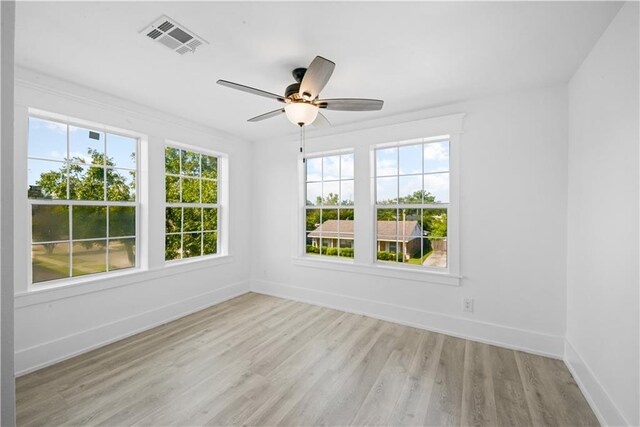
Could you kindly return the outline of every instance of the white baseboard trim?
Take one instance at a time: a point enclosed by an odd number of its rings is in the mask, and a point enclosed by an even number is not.
[[[242,281],[157,308],[77,333],[21,350],[15,352],[15,372],[17,376],[26,374],[111,343],[128,337],[196,312],[244,294],[250,292],[250,286],[249,281]]]
[[[251,290],[255,292],[339,310],[440,333],[484,343],[558,359],[562,359],[564,352],[564,338],[562,337],[485,322],[476,321],[408,307],[360,298],[291,286],[272,282],[254,279],[251,283]]]
[[[600,423],[604,426],[630,426],[631,424],[625,418],[600,383],[595,375],[571,343],[565,339],[565,352],[564,361]]]

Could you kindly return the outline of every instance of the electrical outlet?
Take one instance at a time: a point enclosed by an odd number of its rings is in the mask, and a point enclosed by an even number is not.
[[[474,302],[473,298],[464,298],[463,303],[463,311],[472,313],[473,311],[473,306]]]

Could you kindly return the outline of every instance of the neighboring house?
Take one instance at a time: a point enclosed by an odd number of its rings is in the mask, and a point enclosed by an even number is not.
[[[411,255],[420,251],[421,238],[423,234],[422,229],[418,221],[412,220],[408,220],[397,223],[396,221],[377,221],[377,251],[383,251],[398,252],[403,254],[405,259],[409,259]],[[327,220],[307,235],[308,243],[315,247],[334,247],[353,248],[354,224],[353,220]]]

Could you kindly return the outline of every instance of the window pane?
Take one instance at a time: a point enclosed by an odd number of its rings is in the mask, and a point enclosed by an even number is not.
[[[205,232],[203,238],[204,242],[203,253],[205,255],[211,255],[217,253],[217,232]]]
[[[398,151],[397,147],[392,147],[394,148],[380,149],[376,150],[376,176],[390,176],[397,175],[398,171]]]
[[[424,239],[424,248],[425,258],[423,264],[424,266],[438,268],[447,268],[447,238],[432,238],[430,239]]]
[[[399,225],[398,250],[400,254],[399,258],[400,262],[406,262],[412,264],[421,264],[422,250],[421,246],[423,233],[422,222],[422,209],[399,209]]]
[[[175,234],[173,235],[166,235],[165,240],[165,260],[181,259],[181,234]]]
[[[180,174],[180,150],[176,148],[166,147],[165,150],[165,173],[174,174]]]
[[[216,179],[218,176],[218,158],[211,156],[203,155],[201,156],[202,166],[202,177]]]
[[[422,174],[422,144],[418,145],[406,146],[399,147],[399,165],[400,169],[399,172],[402,176],[402,174]]]
[[[321,222],[321,209],[306,209],[306,231],[314,231],[320,226]]]
[[[182,175],[199,176],[200,174],[200,155],[196,153],[188,151],[182,150]]]
[[[106,272],[106,240],[94,240],[90,241],[73,242],[72,247],[72,277],[103,272]]]
[[[340,156],[328,156],[322,158],[323,162],[323,181],[330,180],[336,180],[340,179]]]
[[[33,117],[29,117],[28,154],[29,157],[37,157],[50,159],[63,160],[67,159],[67,128],[65,124],[54,122]]]
[[[135,241],[134,237],[129,239],[125,239],[109,240],[109,271],[136,267],[135,266],[135,260],[136,254]]]
[[[338,209],[322,209],[321,215],[321,219],[323,224],[327,221],[330,220],[337,220],[338,218]],[[324,226],[323,229],[324,231]]]
[[[306,160],[306,181],[322,181],[322,157],[317,157],[315,158],[310,158]]]
[[[423,241],[423,248],[424,258],[423,265],[430,267],[447,268],[447,209],[423,209],[423,220],[424,236],[427,236]]]
[[[111,164],[116,167],[123,168],[136,169],[137,164],[136,160],[137,144],[137,140],[133,138],[112,134],[107,134],[107,148],[108,164]]]
[[[203,220],[204,218],[203,226],[203,230],[212,231],[217,231],[217,209],[213,208],[209,209],[210,208],[203,208]]]
[[[354,181],[352,180],[340,181],[341,190],[341,194],[340,201],[342,205],[354,205]]]
[[[338,205],[339,199],[340,181],[334,181],[330,182],[323,182],[323,204],[329,206],[333,206]]]
[[[167,203],[180,203],[180,178],[171,176],[165,176],[165,195]]]
[[[341,156],[341,179],[350,179],[354,178],[354,153],[346,154]]]
[[[183,257],[186,258],[200,256],[202,255],[201,245],[202,233],[185,233],[183,236]]]
[[[35,283],[65,278],[69,276],[70,268],[69,264],[70,260],[69,255],[69,242],[49,244],[40,244],[32,245],[32,282]]]
[[[104,182],[105,176],[103,167],[86,166],[78,165],[70,165],[69,191],[70,195],[70,199],[76,200],[95,201],[104,201]]]
[[[447,223],[447,209],[423,209],[423,220],[424,236],[429,237],[435,237],[440,238],[447,237],[448,226]]]
[[[136,228],[135,224],[136,218],[136,207],[127,207],[111,206],[109,209],[109,237],[136,236]]]
[[[200,203],[200,180],[191,178],[182,178],[182,203]]]
[[[183,231],[201,231],[202,227],[201,208],[183,208]]]
[[[166,233],[181,232],[182,222],[182,208],[177,208],[167,207],[165,215],[165,225]]]
[[[79,127],[69,126],[69,156],[72,161],[77,162],[90,164],[105,165],[105,135],[103,132]]]
[[[69,240],[69,207],[65,205],[32,205],[32,242],[46,242],[64,240]]]
[[[398,193],[398,177],[387,177],[385,178],[377,178],[377,185],[376,189],[377,201],[378,204],[385,204],[394,203],[397,201]]]
[[[30,159],[28,161],[28,197],[35,199],[67,199],[67,167],[65,163]]]
[[[443,142],[424,143],[424,173],[434,172],[449,171],[449,141],[441,141]]]
[[[339,212],[339,236],[338,236],[341,240],[345,239],[349,241],[353,242],[354,236],[354,209],[340,209]],[[352,247],[352,243],[351,245],[347,247]]]
[[[119,169],[113,169],[107,168],[107,196],[109,201],[135,201],[136,194],[135,181],[136,183],[135,175],[135,171]]]
[[[398,215],[396,209],[377,209],[377,236],[378,240],[392,241],[396,241],[398,232],[397,227],[397,219]]]
[[[399,203],[423,203],[422,196],[422,175],[414,175],[412,176],[399,176],[399,192],[400,196]]]
[[[316,183],[310,183],[306,184],[307,186],[307,190],[306,205],[322,205],[322,185],[321,181]]]
[[[449,173],[438,173],[435,174],[424,175],[425,203],[449,203]]]
[[[218,199],[217,190],[217,182],[215,181],[202,180],[202,203],[217,203]]]
[[[106,238],[107,229],[106,228],[106,207],[102,206],[72,206],[72,213],[73,233],[72,235],[73,239],[89,239]]]

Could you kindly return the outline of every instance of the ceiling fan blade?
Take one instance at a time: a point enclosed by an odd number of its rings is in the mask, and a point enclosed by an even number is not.
[[[334,99],[321,99],[314,102],[318,107],[330,110],[349,111],[374,111],[382,109],[384,102],[385,101],[373,99],[345,98],[338,98]]]
[[[273,117],[277,116],[285,112],[285,110],[283,109],[278,109],[273,111],[248,119],[249,122],[256,122],[264,120]]]
[[[327,83],[332,74],[335,67],[335,63],[317,55],[307,69],[300,84],[299,95],[306,100],[312,100],[316,98]]]
[[[276,100],[285,103],[285,97],[269,92],[258,89],[244,85],[224,80],[218,80],[217,83],[218,84],[234,89],[253,94]]]
[[[313,121],[312,125],[319,128],[326,128],[331,126],[331,124],[328,120],[322,113],[318,113],[317,118]]]

